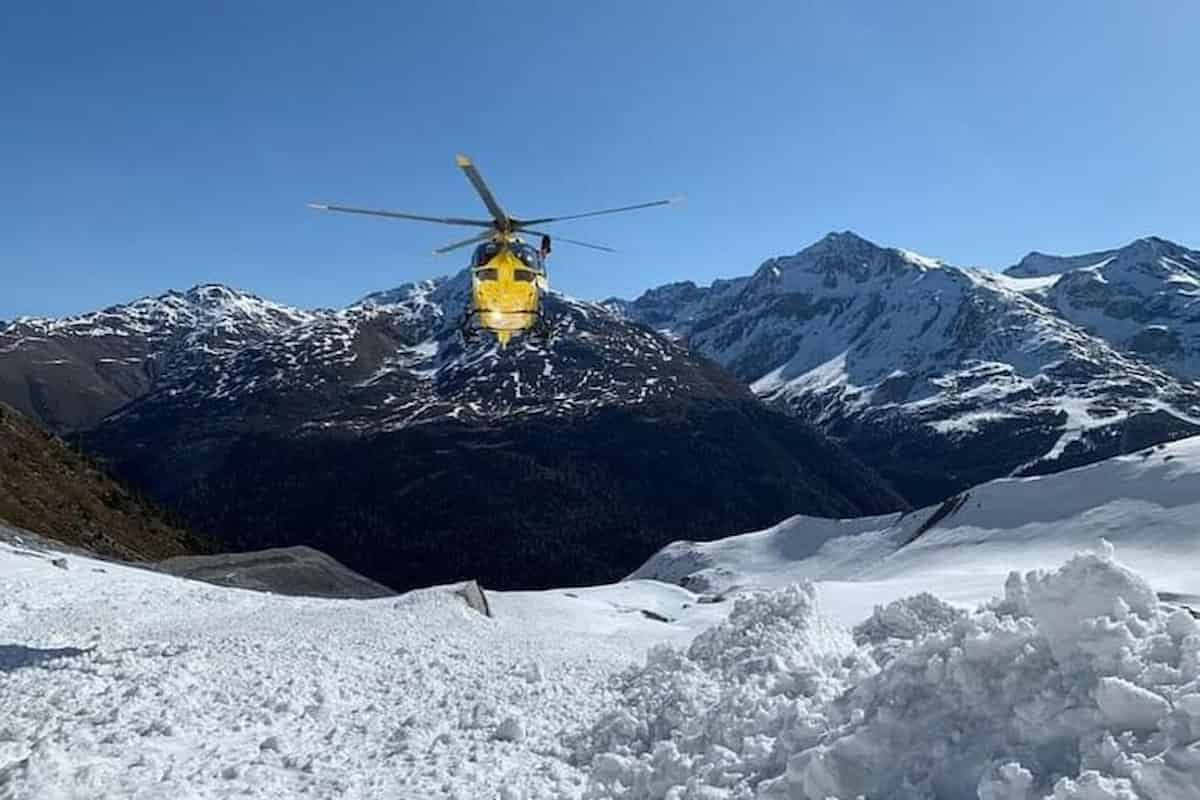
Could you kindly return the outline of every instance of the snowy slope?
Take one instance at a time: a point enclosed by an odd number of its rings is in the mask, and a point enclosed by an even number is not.
[[[693,596],[675,587],[623,585],[571,592],[490,594],[494,619],[484,618],[444,591],[415,592],[398,599],[355,601],[287,597],[217,586],[69,555],[66,570],[53,566],[49,555],[0,543],[0,796],[5,798],[244,797],[394,798],[579,796],[586,772],[567,763],[563,734],[600,713],[613,698],[606,681],[657,641],[686,642],[696,631],[649,619],[640,608],[671,614]]]
[[[956,602],[973,604],[988,596],[1010,571],[1044,567],[1092,547],[1101,536],[1118,546],[1122,560],[1144,573],[1158,592],[1200,596],[1200,437],[1194,437],[1049,476],[997,480],[971,489],[945,503],[909,513],[850,520],[829,520],[798,516],[765,530],[705,543],[680,542],[667,546],[630,577],[664,580],[703,592],[723,592],[735,587],[777,587],[803,579],[818,580],[826,596],[836,596],[852,618],[864,616],[874,604],[926,589]]]
[[[0,710],[0,795],[7,800],[98,797],[425,798],[811,799],[1182,800],[1200,798],[1200,626],[1187,611],[1157,602],[1153,591],[1195,589],[1200,442],[1191,441],[1045,478],[993,482],[934,520],[936,511],[839,523],[791,520],[778,528],[656,558],[660,570],[706,567],[702,580],[760,584],[775,589],[736,592],[724,601],[659,581],[637,580],[590,588],[489,594],[495,618],[484,618],[441,589],[367,602],[284,597],[208,585],[72,555],[61,569],[47,555],[0,543]],[[1115,556],[1138,562],[1140,577],[1102,547],[1059,566],[1062,548],[1096,545],[1097,532],[1119,542]],[[927,596],[899,599],[925,589],[965,604],[999,598],[970,613]],[[850,631],[838,624],[863,622],[862,596],[890,604]],[[1007,567],[1052,569],[1004,578]]]
[[[901,249],[883,248],[848,232],[829,235],[793,256],[766,260],[752,276],[703,287],[677,283],[650,292],[632,303],[612,303],[627,315],[675,335],[744,379],[762,399],[815,421],[892,480],[912,499],[925,502],[994,477],[1064,468],[1200,430],[1200,387],[1170,372],[1170,365],[1084,329],[1082,315],[1060,314],[1053,303],[1086,268],[1055,279],[1039,262],[1006,276],[948,265]],[[1176,296],[1186,296],[1189,273],[1181,266],[1170,277],[1161,271],[1142,276],[1142,287],[1177,286]],[[1182,255],[1170,263],[1190,263]]]

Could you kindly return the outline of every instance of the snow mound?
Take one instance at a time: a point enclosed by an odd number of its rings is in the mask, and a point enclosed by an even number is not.
[[[848,632],[820,615],[814,585],[806,582],[776,591],[741,595],[727,620],[698,636],[686,651],[663,645],[650,651],[645,666],[631,669],[617,679],[622,702],[575,742],[575,760],[593,767],[586,798],[646,798],[710,796],[678,793],[681,786],[718,791],[711,797],[744,796],[759,777],[782,772],[789,754],[817,744],[829,727],[823,711],[856,679],[875,668],[872,662],[862,661]]]
[[[811,583],[741,598],[727,622],[700,636],[686,652],[662,646],[619,680],[623,706],[600,719],[577,744],[576,757],[592,766],[586,798],[689,798],[977,798],[992,800],[1145,798],[1149,800],[1200,798],[1200,625],[1188,611],[1161,606],[1144,578],[1116,562],[1108,545],[1097,553],[1077,555],[1056,571],[1009,575],[1002,596],[966,615],[925,594],[884,606],[854,631],[858,643],[822,617]]]
[[[874,614],[864,622],[856,626],[853,631],[856,644],[872,646],[872,655],[878,663],[883,664],[890,660],[898,650],[903,649],[921,636],[933,633],[966,615],[961,609],[956,608],[928,593],[921,594],[899,599],[884,606],[876,607]]]

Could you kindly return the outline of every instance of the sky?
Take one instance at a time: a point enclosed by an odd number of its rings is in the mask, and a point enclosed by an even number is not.
[[[1003,268],[1031,250],[1078,254],[1153,234],[1200,248],[1200,47],[1200,4],[1187,2],[749,2],[340,2],[71,3],[47,1],[6,7],[0,47],[0,318],[75,313],[198,283],[221,282],[301,307],[339,307],[373,291],[461,269],[468,251],[434,259],[431,249],[464,237],[460,228],[315,212],[309,200],[389,208],[434,215],[481,216],[481,204],[455,166],[455,153],[471,155],[507,210],[517,216],[564,214],[685,194],[681,205],[558,225],[557,233],[616,247],[615,256],[560,244],[550,262],[553,286],[580,297],[632,296],[663,282],[746,275],[768,257],[796,252],[831,230],[843,230],[959,264]]]

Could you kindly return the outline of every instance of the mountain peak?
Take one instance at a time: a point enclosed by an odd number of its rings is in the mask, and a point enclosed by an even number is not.
[[[860,236],[851,230],[831,231],[808,247],[806,250],[819,249],[826,250],[831,249],[840,251],[868,249],[878,250],[883,249],[873,242]]]
[[[1147,236],[1135,240],[1117,251],[1119,255],[1127,259],[1146,260],[1153,260],[1164,256],[1173,257],[1183,254],[1192,253],[1187,248],[1169,240],[1156,236]]]
[[[901,260],[909,265],[925,269],[939,268],[943,265],[940,260],[921,255],[912,251],[900,248],[884,247],[849,230],[839,232],[830,232],[812,245],[802,251],[800,255],[808,253],[827,255],[837,255],[872,259],[884,257],[889,254],[898,254]]]
[[[942,268],[942,262],[903,249],[883,247],[851,231],[831,232],[794,255],[770,259],[762,264],[754,276],[758,284],[795,289],[817,275],[825,285],[835,285],[839,277],[848,277],[856,285],[874,276],[901,273],[911,270],[921,271]],[[794,276],[790,279],[784,277],[789,274]]]
[[[1067,256],[1050,254],[1035,250],[1027,254],[1021,261],[1005,270],[1005,274],[1015,277],[1045,277],[1062,274],[1080,269],[1097,266],[1115,258],[1131,263],[1152,261],[1164,256],[1176,258],[1182,255],[1188,261],[1196,261],[1196,256],[1188,248],[1158,236],[1147,236],[1136,239],[1122,247]]]
[[[207,307],[222,307],[242,300],[261,301],[257,296],[219,283],[202,283],[194,286],[183,293],[183,297],[192,303]]]

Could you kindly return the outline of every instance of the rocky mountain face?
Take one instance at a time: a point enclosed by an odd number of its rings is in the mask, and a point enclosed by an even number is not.
[[[851,233],[832,234],[795,255],[767,260],[750,276],[699,287],[686,282],[653,289],[633,302],[609,301],[614,310],[672,336],[729,369],[767,403],[814,422],[889,479],[912,503],[928,504],[973,484],[1004,475],[1050,472],[1200,431],[1200,387],[1194,381],[1192,346],[1200,332],[1196,254],[1158,239],[1140,240],[1123,249],[1067,259],[1032,254],[1005,274],[955,267],[899,249],[882,248]]]
[[[134,560],[151,560],[202,552],[206,546],[166,520],[162,513],[141,496],[116,482],[100,468],[10,406],[0,403],[0,521],[72,546],[82,547],[104,556]]]
[[[372,295],[344,310],[300,312],[216,286],[147,300],[107,312],[104,321],[22,322],[7,327],[10,364],[29,365],[50,339],[60,360],[82,375],[94,375],[96,347],[124,347],[154,369],[131,369],[140,382],[123,386],[124,395],[95,393],[120,408],[79,405],[72,426],[112,411],[84,435],[85,445],[196,528],[240,550],[299,544],[316,547],[372,578],[398,589],[471,577],[496,587],[563,585],[620,578],[668,540],[705,539],[764,524],[799,509],[819,515],[842,516],[904,508],[905,502],[860,461],[800,421],[765,408],[740,382],[702,356],[601,306],[551,294],[545,307],[554,331],[547,339],[522,337],[500,350],[489,336],[464,342],[457,328],[469,287],[465,274]],[[161,312],[190,297],[220,292],[234,320]],[[39,375],[50,396],[57,384]]]

